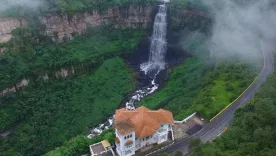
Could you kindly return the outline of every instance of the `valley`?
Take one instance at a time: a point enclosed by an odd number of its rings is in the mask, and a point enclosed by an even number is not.
[[[151,109],[163,108],[172,112],[175,120],[181,120],[195,112],[201,117],[208,121],[244,92],[262,70],[263,59],[260,46],[256,45],[255,50],[250,51],[250,60],[244,53],[234,52],[226,52],[214,43],[214,28],[216,24],[212,13],[204,3],[181,0],[176,0],[166,3],[154,0],[110,1],[60,0],[56,2],[51,0],[44,3],[52,7],[46,8],[42,7],[33,11],[22,8],[15,11],[8,9],[0,15],[0,42],[0,131],[0,155],[35,155],[58,156],[82,155],[89,153],[88,145],[98,142],[104,139],[114,142],[115,137],[112,125],[100,126],[104,123],[110,123],[116,109],[124,107],[131,109],[141,106],[145,106]],[[94,135],[95,129],[102,132]],[[255,43],[254,37],[249,44]],[[86,136],[93,133],[91,139]],[[208,149],[210,145],[206,145],[203,149]],[[196,155],[203,151],[197,151]],[[241,50],[248,51],[246,48]]]

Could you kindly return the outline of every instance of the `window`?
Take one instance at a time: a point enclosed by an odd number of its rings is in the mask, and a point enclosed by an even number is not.
[[[132,134],[125,136],[124,139],[127,139],[132,137]]]

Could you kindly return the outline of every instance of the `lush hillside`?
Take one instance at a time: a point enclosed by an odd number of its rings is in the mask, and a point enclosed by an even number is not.
[[[63,146],[56,148],[56,149],[45,154],[44,156],[73,156],[86,154],[90,153],[89,146],[89,145],[100,142],[101,141],[106,139],[110,141],[108,142],[114,142],[115,134],[113,129],[105,131],[99,136],[97,136],[91,139],[89,139],[85,136],[84,135],[80,135],[73,139],[65,142],[63,145]]]
[[[236,98],[248,87],[258,74],[262,67],[261,58],[262,60],[262,54],[258,54],[257,62],[253,65],[242,58],[230,57],[233,59],[218,59],[211,57],[205,42],[208,37],[200,33],[200,35],[196,32],[184,33],[187,37],[183,42],[187,45],[183,47],[191,53],[192,57],[184,61],[185,62],[172,69],[172,71],[169,75],[168,81],[159,91],[148,97],[142,100],[141,104],[153,108],[165,107],[165,109],[171,110],[177,120],[180,120],[195,112],[197,112],[204,117],[210,119],[218,113],[222,109],[230,103]]]
[[[112,57],[131,52],[136,46],[140,40],[145,34],[144,30],[130,29],[121,30],[102,26],[104,27],[94,28],[89,30],[82,36],[78,36],[73,40],[65,44],[61,45],[56,44],[47,39],[47,37],[34,34],[34,30],[18,29],[13,32],[15,37],[9,42],[4,45],[8,48],[5,55],[0,55],[0,89],[3,89],[12,85],[18,80],[24,77],[38,76],[46,72],[50,73],[63,67],[79,66],[80,65],[88,67],[92,70],[99,66],[104,60]]]
[[[158,1],[156,0],[38,0],[34,3],[36,7],[28,7],[31,6],[35,6],[33,5],[28,5],[27,0],[25,4],[24,1],[17,4],[21,4],[21,5],[12,5],[12,7],[6,10],[0,15],[5,16],[17,16],[15,17],[22,16],[20,17],[29,16],[29,14],[44,14],[49,13],[54,14],[52,13],[65,14],[73,14],[79,12],[88,12],[92,10],[98,10],[102,12],[106,11],[108,8],[113,7],[124,7],[131,4],[134,5],[146,5],[150,4],[155,3]],[[22,5],[23,4],[24,8]]]
[[[244,107],[236,112],[234,121],[231,127],[220,137],[216,139],[213,143],[209,143],[200,148],[191,155],[195,156],[246,156],[244,155],[253,156],[276,156],[276,123],[275,125],[276,117],[276,98],[275,94],[276,88],[276,75],[274,72],[270,77],[255,97],[254,101]]]
[[[1,140],[0,153],[12,150],[24,155],[40,155],[54,148],[59,146],[65,141],[81,133],[87,134],[89,127],[97,124],[106,117],[112,114],[119,105],[125,96],[135,87],[132,75],[128,70],[122,60],[118,58],[113,58],[105,61],[94,73],[89,73],[68,79],[51,81],[48,83],[37,85],[33,85],[16,95],[9,97],[5,97],[1,98],[1,102],[2,106],[0,110],[1,122],[1,131],[5,130],[12,126],[13,134],[6,139]]]

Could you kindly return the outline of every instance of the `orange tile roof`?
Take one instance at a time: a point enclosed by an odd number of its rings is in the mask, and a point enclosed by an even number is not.
[[[141,137],[145,137],[154,134],[159,128],[161,123],[168,123],[173,124],[174,119],[172,113],[168,111],[162,109],[156,110],[158,111],[153,111],[143,106],[142,106],[134,110],[127,110],[123,108],[123,109],[116,110],[115,117],[115,127],[121,135],[122,134],[126,134],[130,132],[132,131],[130,130],[135,130],[136,136]],[[127,126],[122,126],[122,123],[129,125]]]

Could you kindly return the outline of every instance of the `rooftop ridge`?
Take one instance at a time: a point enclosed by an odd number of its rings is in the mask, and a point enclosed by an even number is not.
[[[160,124],[162,123],[166,123],[173,124],[173,116],[171,112],[166,110],[161,109],[157,110],[151,110],[144,106],[141,106],[135,110],[131,110],[121,109],[116,111],[115,116],[115,128],[119,128],[120,129],[124,132],[125,131],[121,128],[128,128],[129,130],[134,129],[137,136],[140,137],[144,137],[150,135],[154,133],[160,128]],[[127,125],[118,125],[118,123],[122,123],[123,122],[127,122]]]

